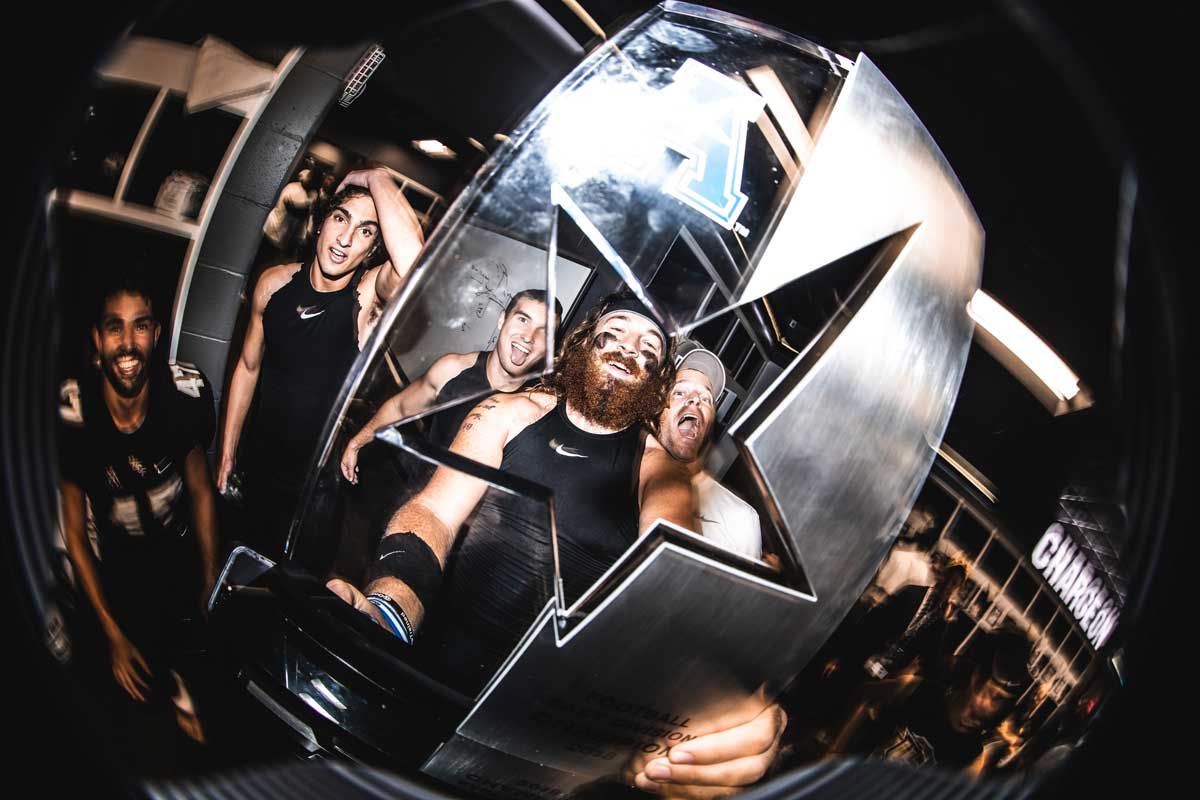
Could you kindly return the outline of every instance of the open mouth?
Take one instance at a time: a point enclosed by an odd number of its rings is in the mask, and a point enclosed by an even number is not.
[[[139,357],[131,355],[128,355],[119,357],[113,362],[117,375],[123,379],[131,379],[136,376],[141,368],[142,361]]]
[[[510,341],[510,359],[515,366],[522,366],[529,358],[531,354],[531,349],[515,341]]]
[[[336,247],[330,247],[328,250],[331,260],[336,264],[341,264],[347,260],[348,256],[344,251]]]
[[[624,364],[617,361],[606,361],[605,368],[609,373],[618,377],[619,379],[624,380],[633,376],[632,370]]]
[[[701,422],[699,417],[692,413],[686,413],[677,421],[677,429],[682,436],[689,439],[694,439],[698,437],[700,430]]]

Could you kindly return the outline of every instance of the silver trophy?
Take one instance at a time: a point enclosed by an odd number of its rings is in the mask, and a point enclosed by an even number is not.
[[[563,302],[565,322],[604,283],[630,288],[672,337],[700,336],[729,323],[714,347],[731,378],[716,412],[728,431],[709,458],[717,476],[735,460],[751,479],[783,565],[779,571],[721,549],[694,532],[660,522],[583,591],[558,562],[552,495],[545,489],[431,444],[422,433],[427,418],[480,397],[460,397],[400,421],[376,436],[413,464],[400,469],[417,480],[424,462],[468,473],[499,491],[526,498],[541,530],[542,609],[519,624],[528,626],[455,729],[424,761],[425,773],[473,794],[500,797],[563,797],[698,736],[745,722],[761,712],[799,672],[847,614],[890,547],[931,468],[959,388],[973,329],[966,308],[980,281],[984,231],[938,146],[900,95],[865,55],[853,61],[798,37],[739,17],[670,1],[654,8],[596,49],[522,122],[452,206],[356,364],[329,423],[307,506],[294,525],[289,558],[302,564],[328,534],[315,497],[320,475],[336,468],[354,400],[392,380],[401,386],[444,353],[487,348],[499,308],[518,288],[543,288]],[[852,277],[833,311],[806,330],[780,304],[790,290],[849,268]],[[553,332],[549,329],[544,373],[555,370]],[[794,351],[789,361],[764,355],[779,342]]]
[[[568,596],[555,559],[543,611],[478,696],[466,718],[424,765],[425,772],[467,791],[494,796],[561,796],[597,780],[616,778],[632,760],[664,754],[672,745],[752,719],[799,672],[859,597],[895,537],[931,467],[957,392],[973,329],[965,306],[979,285],[984,233],[953,172],[912,110],[866,57],[851,61],[797,37],[734,16],[682,3],[664,3],[596,50],[524,121],[455,206],[389,320],[385,346],[418,369],[438,349],[436,308],[455,307],[451,288],[482,228],[533,248],[523,267],[554,293],[557,277],[579,260],[560,252],[560,242],[584,239],[604,270],[632,289],[673,335],[684,336],[724,314],[744,322],[749,306],[853,253],[867,251],[852,291],[786,367],[741,386],[743,403],[726,419],[735,450],[754,477],[785,558],[781,573],[723,551],[691,532],[661,523],[579,597]],[[458,463],[423,442],[407,419],[381,437],[410,452],[504,487],[505,477],[481,466]]]

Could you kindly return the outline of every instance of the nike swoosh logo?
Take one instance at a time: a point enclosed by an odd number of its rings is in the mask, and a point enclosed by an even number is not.
[[[306,308],[304,307],[298,307],[297,309],[300,319],[308,319],[324,313],[326,309],[323,308],[314,312],[311,307]]]
[[[549,442],[549,445],[557,454],[569,457],[584,458],[589,458],[586,454],[581,453],[574,449],[562,444],[557,443],[557,441],[553,439]]]

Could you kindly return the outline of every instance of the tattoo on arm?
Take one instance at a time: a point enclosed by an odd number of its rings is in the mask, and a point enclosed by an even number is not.
[[[493,400],[487,400],[479,406],[468,416],[465,422],[462,426],[462,430],[471,430],[474,426],[475,421],[483,421],[483,412],[493,409],[499,404]]]

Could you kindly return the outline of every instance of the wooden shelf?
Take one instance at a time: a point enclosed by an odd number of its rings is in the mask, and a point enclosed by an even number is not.
[[[152,208],[133,203],[117,203],[112,198],[77,190],[55,190],[51,195],[51,202],[64,205],[74,213],[86,214],[137,226],[193,240],[199,237],[200,225],[195,221],[176,219],[158,212]]]

